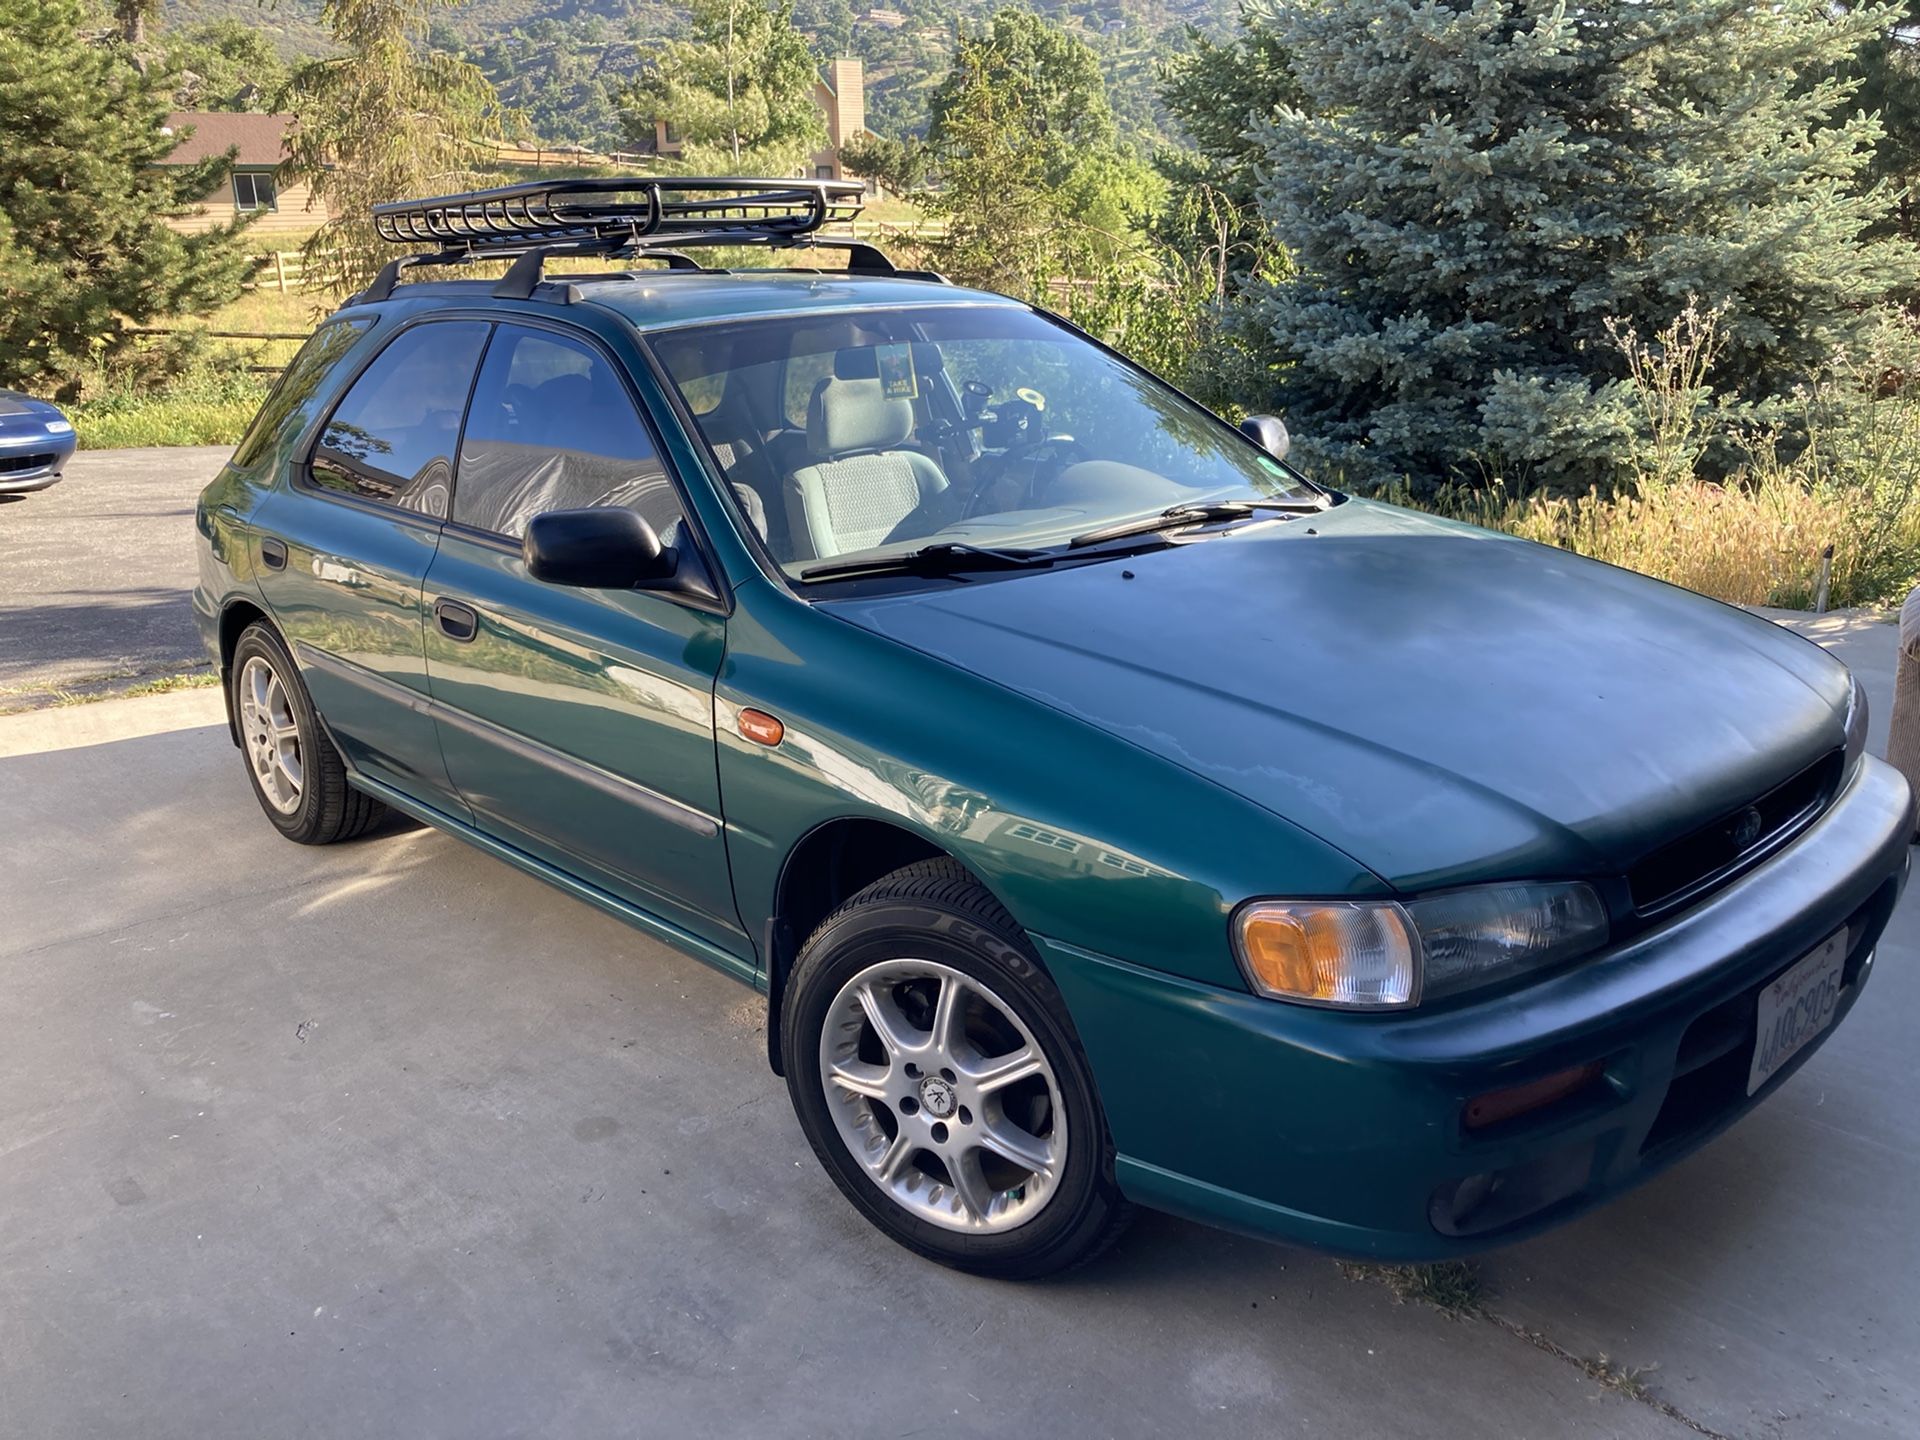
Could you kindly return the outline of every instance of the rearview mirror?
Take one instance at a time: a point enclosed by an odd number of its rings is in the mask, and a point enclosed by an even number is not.
[[[661,585],[674,577],[679,559],[674,549],[664,547],[648,522],[633,510],[617,507],[548,511],[531,519],[522,541],[522,557],[530,577],[549,583],[584,588],[623,589]]]
[[[1286,426],[1279,418],[1269,415],[1248,416],[1239,425],[1239,430],[1277,460],[1284,460],[1290,448],[1290,437]]]

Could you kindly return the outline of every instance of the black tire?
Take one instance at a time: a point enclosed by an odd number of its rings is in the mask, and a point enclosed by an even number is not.
[[[1113,1149],[1093,1081],[1063,1000],[1006,910],[956,862],[936,859],[905,867],[868,886],[833,912],[807,941],[796,962],[782,1006],[782,1039],[790,1098],[811,1146],[844,1195],[876,1226],[907,1249],[951,1267],[994,1278],[1035,1279],[1095,1259],[1120,1236],[1132,1211],[1113,1178]],[[1065,1117],[1065,1154],[1049,1196],[1032,1217],[999,1231],[963,1232],[923,1219],[884,1189],[840,1132],[823,1077],[822,1038],[844,986],[871,966],[905,957],[934,963],[980,984],[1024,1027],[1046,1057]],[[889,1108],[885,1120],[903,1124]]]
[[[230,710],[240,730],[241,748],[249,783],[263,811],[283,836],[300,844],[321,845],[352,839],[364,834],[385,816],[385,804],[350,786],[344,763],[322,725],[295,663],[278,634],[266,622],[255,622],[243,632],[234,649],[227,679]],[[279,682],[297,734],[301,775],[298,795],[290,810],[275,802],[254,762],[256,735],[250,735],[243,714],[242,685],[251,661],[262,662]]]

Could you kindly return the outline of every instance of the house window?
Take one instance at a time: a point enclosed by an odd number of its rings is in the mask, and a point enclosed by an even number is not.
[[[232,176],[235,208],[243,212],[277,210],[274,175],[270,172],[251,172],[235,171]]]
[[[835,178],[833,165],[815,165],[815,179],[830,180]]]

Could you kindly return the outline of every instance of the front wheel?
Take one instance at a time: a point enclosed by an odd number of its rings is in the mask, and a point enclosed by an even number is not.
[[[782,1012],[790,1096],[811,1145],[840,1188],[869,1219],[899,1243],[945,1265],[1001,1278],[1034,1278],[1085,1262],[1116,1240],[1130,1212],[1112,1177],[1111,1148],[1091,1078],[1060,997],[1004,909],[955,862],[932,860],[897,871],[859,893],[828,918],[804,946]]]

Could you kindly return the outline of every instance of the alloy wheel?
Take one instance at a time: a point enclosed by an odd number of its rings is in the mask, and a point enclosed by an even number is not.
[[[837,1133],[877,1186],[904,1210],[946,1229],[975,1233],[1007,1231],[1036,1217],[1058,1188],[1067,1152],[1067,1120],[1054,1070],[1031,1030],[993,989],[957,969],[926,959],[897,959],[870,965],[850,978],[835,996],[820,1035],[820,1075]]]
[[[243,744],[260,789],[274,809],[285,815],[293,814],[300,804],[304,779],[302,739],[287,687],[268,659],[258,655],[249,657],[242,669],[238,687],[239,713]]]

